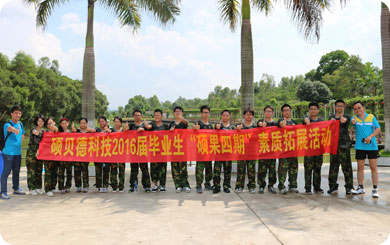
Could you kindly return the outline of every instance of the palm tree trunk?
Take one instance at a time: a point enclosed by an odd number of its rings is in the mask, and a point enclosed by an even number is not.
[[[242,110],[249,108],[253,109],[254,105],[254,89],[253,85],[254,81],[253,68],[253,45],[251,29],[250,14],[250,5],[249,0],[242,0],[242,16],[241,39],[241,92],[242,106]]]
[[[93,30],[94,10],[94,0],[88,0],[88,15],[87,28],[86,43],[84,55],[83,68],[83,74],[82,97],[82,117],[88,118],[88,126],[94,128],[95,112],[95,67],[94,44]]]
[[[385,138],[385,150],[390,152],[390,13],[388,7],[382,1],[381,14],[381,34],[382,52],[383,74],[383,82],[384,104],[384,109],[385,131],[386,131]]]

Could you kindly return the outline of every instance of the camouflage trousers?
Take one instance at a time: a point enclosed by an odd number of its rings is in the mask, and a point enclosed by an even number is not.
[[[48,192],[53,190],[56,188],[57,180],[57,174],[59,162],[53,161],[43,161],[45,170],[44,181],[45,192]]]
[[[186,187],[190,187],[188,180],[187,163],[188,162],[172,162],[171,165],[172,178],[173,178],[175,186],[175,188],[181,187],[182,188]]]
[[[273,187],[277,180],[276,173],[276,159],[263,159],[258,161],[259,165],[258,166],[258,183],[259,187],[264,188],[266,187],[266,182],[267,170],[268,172],[268,185],[269,187]]]
[[[287,158],[279,159],[278,174],[279,184],[278,186],[279,190],[285,189],[285,185],[284,184],[286,180],[287,176],[287,172],[288,173],[289,179],[288,178],[289,184],[289,188],[297,188],[298,165],[298,158],[296,157],[290,157],[292,158]]]
[[[323,155],[320,155],[316,156],[310,156],[304,157],[304,169],[305,185],[305,189],[307,190],[311,190],[312,184],[313,183],[314,190],[317,190],[321,188],[321,169],[323,162]]]
[[[139,168],[140,168],[142,173],[142,177],[141,179],[143,188],[149,188],[151,187],[150,178],[148,167],[148,163],[131,163],[131,168],[130,181],[130,187],[133,188],[136,182],[138,185],[138,178]]]
[[[110,182],[113,189],[114,190],[116,190],[118,187],[120,191],[124,189],[125,171],[125,163],[111,163]],[[119,187],[118,184],[118,177],[119,179]],[[118,167],[119,169],[119,174],[118,171]]]
[[[238,161],[237,166],[237,172],[236,189],[239,188],[244,188],[245,182],[245,178],[247,172],[248,178],[248,183],[247,185],[249,189],[254,189],[256,186],[256,162],[253,160],[247,160],[245,161]]]
[[[75,162],[74,165],[74,174],[75,186],[77,187],[81,187],[88,188],[89,186],[89,175],[88,168],[89,162]]]
[[[166,183],[167,165],[167,163],[159,162],[161,163],[151,163],[151,178],[153,182],[159,182],[160,185],[165,187]]]
[[[27,178],[27,182],[28,188],[29,190],[42,189],[42,175],[43,161],[37,160],[35,152],[32,152],[28,151],[26,156]]]
[[[201,187],[201,186],[203,182],[204,174],[204,169],[205,171],[205,185],[210,186],[210,182],[212,178],[212,162],[210,161],[198,161],[196,164],[196,169],[195,173],[196,177],[196,188]]]
[[[96,179],[96,188],[108,188],[109,183],[109,179],[110,163],[99,163],[95,162],[94,165],[95,165]]]
[[[223,166],[224,177],[223,188],[231,188],[231,180],[232,162],[230,161],[217,161],[214,163],[213,176],[213,181],[214,187],[219,188],[221,187],[221,176],[222,168]]]
[[[70,189],[72,185],[72,172],[73,162],[60,162],[58,168],[58,188],[59,190]],[[66,177],[66,185],[65,182],[65,175]],[[65,173],[66,171],[66,175]],[[64,185],[65,183],[65,187]]]
[[[329,182],[329,188],[334,188],[332,187],[338,188],[337,180],[339,171],[340,164],[344,175],[345,183],[345,188],[350,189],[354,188],[353,187],[353,174],[351,162],[350,149],[338,148],[337,155],[335,155],[331,154],[330,160],[329,177],[328,176]]]

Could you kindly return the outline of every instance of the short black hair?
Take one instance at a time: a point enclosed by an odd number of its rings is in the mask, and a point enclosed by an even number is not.
[[[200,112],[202,113],[204,109],[207,109],[210,113],[210,107],[206,105],[204,105],[200,107]]]
[[[309,104],[309,108],[313,106],[316,106],[318,110],[319,108],[319,104],[316,102],[310,102]]]
[[[84,117],[82,117],[79,119],[79,123],[83,120],[87,121],[85,122],[88,123],[88,119]]]
[[[18,111],[22,112],[22,108],[18,105],[15,105],[11,108],[10,113],[13,113],[14,111]]]
[[[156,109],[155,108],[154,113],[160,113],[162,116],[163,113],[161,109]]]
[[[282,112],[284,107],[289,107],[291,111],[292,107],[288,104],[283,104],[281,108],[281,110]]]
[[[268,105],[266,106],[265,106],[263,111],[265,112],[267,108],[268,110],[268,108],[271,109],[274,113],[274,108],[272,106]]]
[[[142,112],[138,109],[136,109],[134,110],[132,115],[134,116],[134,114],[138,112],[141,113],[142,116]]]
[[[230,116],[231,112],[228,110],[226,109],[224,110],[220,113],[221,115],[225,112],[229,113]]]
[[[180,111],[184,112],[183,108],[180,106],[175,106],[173,110],[174,113],[176,110],[177,109],[182,110]]]
[[[344,100],[340,99],[339,99],[335,101],[335,105],[338,103],[343,103],[345,105],[346,104]]]
[[[122,118],[117,116],[115,117],[114,117],[113,121],[117,120],[116,119],[120,121],[122,124]]]
[[[254,116],[255,113],[253,109],[248,108],[243,111],[243,115],[244,115],[248,112],[252,114]]]
[[[352,107],[357,104],[361,104],[362,107],[364,107],[364,106],[363,102],[359,101],[355,102],[352,104]]]
[[[33,121],[35,126],[38,126],[38,120],[41,119],[45,122],[44,116],[41,114],[37,114],[36,116],[35,114],[34,120],[35,121]]]
[[[45,122],[46,127],[49,120],[52,120],[54,122],[55,122],[53,118],[52,117],[48,117]]]
[[[107,118],[103,116],[101,116],[98,118],[98,122],[101,118],[102,119],[107,122]]]

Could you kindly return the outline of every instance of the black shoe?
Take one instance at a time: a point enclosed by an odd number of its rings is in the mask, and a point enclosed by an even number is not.
[[[352,190],[354,190],[354,188],[346,188],[346,195],[352,195]]]
[[[134,192],[134,188],[131,188],[127,191],[130,193]]]
[[[213,190],[212,186],[208,183],[205,184],[205,189],[208,190]]]
[[[310,189],[306,189],[305,194],[310,195],[312,195],[312,191]]]
[[[320,188],[316,188],[318,189],[314,189],[314,193],[316,193],[323,194],[324,192],[324,190]]]
[[[228,188],[224,188],[224,192],[226,193],[230,193],[230,189]]]
[[[326,192],[329,194],[334,194],[338,193],[338,188],[337,187],[333,187],[331,188]]]
[[[214,187],[213,189],[213,193],[219,193],[220,192],[220,188],[218,187]]]

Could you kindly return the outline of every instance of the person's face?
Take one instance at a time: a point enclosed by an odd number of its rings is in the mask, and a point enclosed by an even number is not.
[[[345,108],[345,104],[341,102],[337,103],[336,102],[335,109],[336,113],[341,113],[343,112]]]
[[[107,123],[104,119],[100,118],[99,120],[99,124],[101,128],[104,128],[107,124]]]
[[[282,112],[283,117],[290,118],[291,114],[291,110],[288,106],[284,106],[286,107],[283,107]]]
[[[87,129],[88,125],[86,121],[85,120],[81,120],[79,124],[80,124],[80,129],[84,130]]]
[[[245,120],[249,122],[250,121],[252,121],[253,117],[252,113],[248,112],[247,111],[244,115]]]
[[[178,119],[182,117],[183,113],[180,109],[176,109],[174,112],[175,118]]]
[[[11,117],[13,121],[19,121],[21,117],[22,113],[21,111],[17,110],[16,110],[11,113]]]
[[[221,116],[222,117],[222,121],[225,123],[229,122],[231,114],[230,116],[230,113],[229,113],[225,111]]]
[[[63,129],[64,131],[67,130],[69,123],[68,121],[64,120],[62,121],[61,121],[60,125]]]
[[[49,128],[55,125],[54,121],[51,119],[50,118],[47,122],[47,127]]]
[[[266,108],[266,110],[264,112],[265,118],[272,118],[273,114],[273,110],[270,108]]]
[[[311,116],[316,117],[318,115],[319,111],[319,110],[316,106],[312,106],[309,108],[309,112]]]
[[[359,116],[362,116],[364,114],[365,110],[365,109],[359,102],[357,105],[356,103],[353,107],[354,113]]]
[[[140,122],[142,118],[142,114],[139,112],[135,112],[133,116],[135,122]]]
[[[114,121],[114,125],[116,128],[120,128],[122,124],[120,120],[119,119],[115,119]]]
[[[157,122],[161,122],[162,116],[160,112],[155,112],[154,115],[154,120]]]
[[[204,120],[208,120],[210,113],[210,111],[206,109],[203,109],[201,113],[201,118]]]
[[[37,121],[37,126],[41,128],[42,127],[44,126],[44,120],[41,118],[40,117]]]

